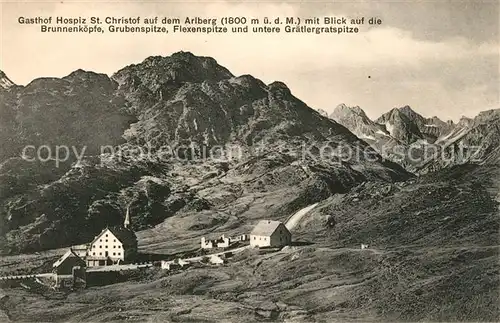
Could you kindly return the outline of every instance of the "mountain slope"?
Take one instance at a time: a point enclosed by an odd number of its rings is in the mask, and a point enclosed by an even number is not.
[[[114,74],[111,79],[104,75],[79,70],[61,79],[38,79],[16,90],[5,108],[14,115],[9,130],[20,140],[8,150],[2,148],[3,159],[14,155],[21,145],[63,145],[87,148],[85,156],[78,164],[33,163],[28,169],[25,161],[13,158],[6,160],[0,170],[0,177],[8,179],[0,196],[1,246],[4,252],[34,251],[85,242],[90,239],[105,225],[114,225],[123,221],[123,210],[132,202],[132,225],[137,230],[151,228],[171,218],[178,220],[166,235],[190,236],[189,232],[198,235],[223,224],[239,227],[256,218],[271,217],[280,218],[311,202],[322,200],[334,192],[343,192],[363,181],[397,181],[412,176],[398,165],[384,160],[368,145],[339,124],[321,115],[293,96],[284,83],[274,82],[268,85],[249,75],[235,77],[212,58],[198,57],[188,52],[178,52],[169,57],[150,57],[139,64],[128,66]],[[26,180],[34,174],[40,179],[35,185]],[[190,223],[185,228],[178,223]]]

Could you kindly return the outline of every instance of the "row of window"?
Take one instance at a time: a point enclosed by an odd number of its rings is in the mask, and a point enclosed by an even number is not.
[[[99,239],[99,242],[102,242],[103,239]],[[105,239],[105,242],[108,242],[108,239]],[[116,239],[113,239],[113,242],[116,242]],[[106,236],[107,236],[107,235],[106,234]]]
[[[262,241],[262,240],[267,241],[268,239],[267,237],[261,238],[263,237],[259,237],[259,240]],[[284,241],[283,240],[282,236],[281,238],[280,236],[280,242]],[[254,240],[256,240],[256,238],[258,237],[254,236]],[[284,238],[286,242],[287,240],[286,236],[285,238]]]
[[[121,245],[116,245],[118,246],[113,245],[113,248],[117,248],[120,249],[121,247]],[[92,249],[94,249],[98,246],[94,245],[93,244]],[[108,247],[106,244],[104,248],[107,249]],[[98,245],[100,246],[98,247],[102,249],[102,245]]]
[[[114,257],[116,255],[121,256],[121,252],[115,253],[114,251],[112,254]],[[96,254],[96,252],[92,252],[94,253],[91,255],[95,256]],[[99,256],[102,256],[102,252],[99,252]]]

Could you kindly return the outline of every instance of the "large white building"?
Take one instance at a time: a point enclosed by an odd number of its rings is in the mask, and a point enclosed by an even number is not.
[[[87,253],[86,261],[88,267],[101,266],[124,263],[135,260],[137,253],[137,239],[135,233],[129,228],[130,222],[130,218],[129,209],[127,209],[127,213],[125,217],[124,225],[115,227],[106,228],[98,235],[94,239],[90,244]]]
[[[269,220],[262,220],[257,224],[250,234],[250,245],[256,247],[279,247],[291,244],[292,239],[290,231],[286,227],[282,222]]]
[[[132,231],[122,227],[114,227],[110,228],[105,228],[91,243],[87,253],[87,267],[98,266],[102,266],[127,262],[135,257],[137,253],[137,240],[135,235]]]

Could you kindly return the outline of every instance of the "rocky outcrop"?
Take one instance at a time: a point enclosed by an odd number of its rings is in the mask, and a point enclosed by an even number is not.
[[[3,90],[7,90],[16,85],[15,84],[15,83],[10,80],[3,71],[0,70],[0,91]]]

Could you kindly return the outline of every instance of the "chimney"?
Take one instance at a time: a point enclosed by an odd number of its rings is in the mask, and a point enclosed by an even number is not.
[[[123,226],[126,228],[128,228],[130,224],[130,203],[127,207],[125,218]]]

